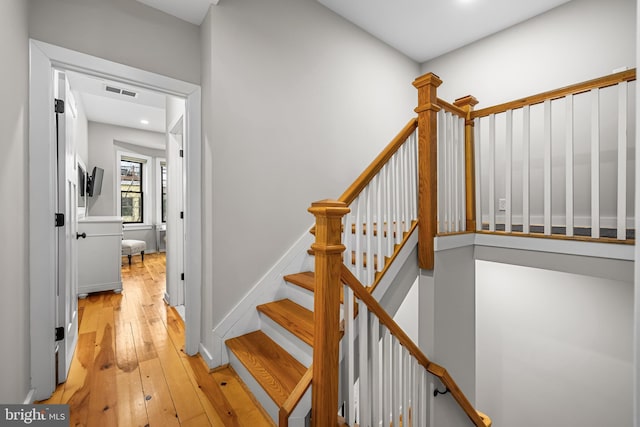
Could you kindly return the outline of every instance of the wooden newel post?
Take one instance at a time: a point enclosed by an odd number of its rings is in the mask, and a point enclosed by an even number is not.
[[[412,84],[418,89],[418,105],[415,110],[418,115],[418,214],[419,237],[418,254],[420,269],[434,269],[434,239],[437,229],[437,114],[440,108],[437,104],[437,88],[442,82],[434,73],[428,73],[416,79]]]
[[[342,217],[351,211],[344,202],[325,200],[313,203],[309,210],[316,218],[315,236],[316,240],[312,247],[315,258],[314,324],[312,399],[312,425],[317,427],[336,426],[338,410],[340,316],[340,296],[342,257],[345,247],[341,241]]]
[[[474,130],[474,122],[471,116],[474,106],[478,104],[478,100],[474,97],[470,95],[457,99],[454,103],[454,105],[461,108],[466,113],[465,124],[465,164],[466,200],[466,231],[475,231],[476,227],[476,211],[475,188],[475,163]]]

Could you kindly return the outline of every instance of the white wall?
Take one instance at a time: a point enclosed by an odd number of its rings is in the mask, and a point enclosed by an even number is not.
[[[423,72],[432,71],[445,81],[438,91],[441,98],[452,100],[468,94],[474,95],[480,102],[478,109],[606,75],[621,67],[634,68],[636,63],[635,43],[636,39],[636,0],[575,0],[516,26],[423,64]],[[601,128],[600,208],[604,226],[615,227],[617,186],[616,123],[605,118],[607,110],[604,106]],[[590,140],[589,127],[576,124],[574,174],[576,225],[589,225],[591,212],[590,195]],[[555,225],[563,225],[565,217],[565,183],[564,102],[559,102],[554,105],[552,164],[552,205]],[[543,175],[542,120],[538,126],[532,121],[530,195],[532,223],[541,224],[543,211]],[[517,109],[514,113],[514,135],[513,212],[520,224],[522,211],[521,140],[521,111]],[[506,197],[504,172],[505,168],[504,119],[498,118],[496,153],[496,212],[498,207],[497,199]],[[479,149],[483,157],[482,182],[484,196],[482,201],[484,221],[488,221],[488,123],[482,123],[484,139]],[[576,123],[589,116],[588,95],[580,95],[575,102]],[[632,189],[635,165],[635,141],[629,139],[627,186]],[[615,91],[609,90],[601,95],[602,104],[615,107]],[[628,203],[627,216],[630,227],[633,216],[634,193],[628,190],[627,197]],[[532,108],[532,117],[542,117],[541,106]],[[635,132],[635,123],[630,119],[630,138]],[[630,116],[633,117],[635,102],[632,98]]]
[[[88,216],[106,216],[121,215],[117,210],[117,199],[116,175],[120,169],[117,164],[117,151],[131,153],[151,157],[146,169],[148,174],[144,179],[149,180],[148,192],[150,197],[145,202],[144,209],[146,213],[150,208],[149,226],[142,230],[125,230],[123,238],[128,239],[144,240],[147,244],[147,253],[154,252],[156,248],[156,232],[150,225],[160,222],[156,215],[156,204],[155,199],[159,190],[156,181],[160,179],[157,171],[155,158],[165,158],[165,151],[161,149],[153,149],[145,146],[164,146],[166,139],[165,133],[154,132],[94,122],[89,122],[88,128],[89,144],[89,159],[87,166],[89,174],[94,166],[103,167],[104,173],[101,195],[88,198]]]
[[[0,197],[4,206],[0,231],[0,238],[4,243],[0,249],[0,268],[4,277],[0,281],[0,323],[5,326],[1,335],[3,344],[0,349],[0,403],[23,403],[30,388],[29,297],[28,252],[28,192],[29,188],[28,171],[28,80],[29,76],[27,6],[23,0],[9,0],[0,2],[0,50],[9,60],[5,62],[2,73],[5,84],[2,91],[4,101],[0,105],[0,127],[3,133],[0,161]]]
[[[444,81],[438,90],[439,97],[450,101],[470,93],[480,101],[476,109],[508,101],[605,75],[622,66],[635,67],[636,13],[634,0],[573,0],[557,8],[494,35],[422,64],[422,72],[434,72]]]
[[[632,419],[632,371],[633,286],[631,282],[483,261],[476,261],[477,316],[477,384],[476,407],[491,416],[495,426],[515,425],[524,427],[538,425],[543,418],[545,426],[629,426]]]
[[[314,200],[338,197],[376,155],[414,114],[417,96],[411,83],[419,71],[418,65],[360,30],[313,0],[233,0],[214,6],[202,26],[203,66],[203,186],[204,225],[203,330],[209,332],[258,280],[306,230],[313,222],[306,210]]]
[[[29,33],[32,38],[142,69],[196,84],[200,82],[200,44],[198,27],[133,0],[29,0]]]

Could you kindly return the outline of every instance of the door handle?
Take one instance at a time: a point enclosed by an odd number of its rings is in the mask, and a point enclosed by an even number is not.
[[[79,234],[81,233],[76,233],[76,239],[83,238],[83,239],[87,237],[86,232],[82,232],[84,233]]]

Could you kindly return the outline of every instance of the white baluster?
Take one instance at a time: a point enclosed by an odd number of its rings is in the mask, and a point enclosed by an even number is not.
[[[522,166],[522,191],[523,215],[522,219],[523,223],[523,233],[528,234],[530,233],[530,106],[523,106],[523,146],[522,151],[523,155]]]
[[[371,318],[370,336],[371,348],[371,358],[372,398],[371,408],[373,417],[372,420],[372,425],[380,425],[382,422],[382,410],[383,406],[382,402],[383,396],[382,389],[383,391],[382,377],[381,373],[383,368],[381,359],[380,348],[382,345],[379,334],[379,319],[375,316],[370,316]]]
[[[599,115],[599,89],[591,89],[591,180],[591,236],[594,238],[600,238],[600,194],[599,190],[600,180],[600,138]]]
[[[347,395],[345,417],[347,424],[352,425],[355,421],[355,398],[354,394],[355,374],[354,364],[355,362],[355,346],[356,332],[354,322],[354,314],[353,291],[350,287],[345,285],[343,293],[344,297],[344,317],[345,329],[344,342],[347,347],[346,352],[346,379],[347,383],[346,387],[347,391]]]
[[[375,180],[376,184],[376,191],[377,195],[376,199],[377,233],[376,240],[377,248],[376,252],[378,257],[378,269],[381,270],[384,268],[383,243],[384,229],[384,222],[383,205],[384,189],[383,180],[385,176],[384,167],[377,176]]]
[[[360,281],[364,281],[362,271],[363,268],[362,263],[362,254],[363,226],[363,219],[361,213],[361,198],[362,197],[358,196],[355,202],[355,222],[354,226],[355,228],[354,233],[355,245],[355,249],[353,258],[355,263],[355,275]]]
[[[460,231],[466,231],[466,159],[465,152],[466,154],[465,131],[465,119],[460,117],[458,121],[460,129],[460,134],[459,147],[460,153],[460,203],[461,208],[460,219]]]
[[[476,220],[476,231],[481,231],[483,222],[482,213],[482,196],[481,173],[483,166],[481,160],[481,119],[474,119],[474,142],[475,178]]]
[[[512,157],[513,135],[513,110],[506,110],[506,135],[505,170],[505,200],[506,204],[505,217],[505,231],[508,233],[512,232],[512,164],[513,160]]]
[[[496,179],[495,164],[495,114],[492,114],[488,117],[490,118],[489,141],[489,151],[488,155],[489,157],[488,161],[489,175],[489,231],[493,232],[496,229],[495,224],[495,205],[496,201],[495,196],[495,183]]]
[[[365,270],[367,279],[364,283],[368,285],[373,284],[374,272],[375,273],[373,248],[374,236],[374,227],[372,203],[373,195],[373,185],[368,185],[365,190],[366,198],[366,250],[366,268]]]
[[[389,255],[393,252],[392,231],[392,208],[391,210],[393,200],[392,195],[392,187],[393,189],[392,180],[393,176],[392,171],[392,165],[390,160],[386,167],[385,191],[386,219],[386,225],[385,223],[386,233],[387,250],[386,254]]]
[[[362,426],[366,426],[371,425],[370,403],[372,398],[370,391],[370,381],[369,372],[370,368],[368,359],[370,354],[368,341],[369,333],[368,327],[369,321],[369,312],[367,306],[361,301],[359,301],[358,319],[359,327],[359,332],[358,336],[359,344],[359,383],[360,389],[358,402],[359,402],[359,415],[358,423]]]
[[[565,172],[566,218],[566,236],[574,236],[574,123],[573,110],[574,102],[573,95],[568,95],[565,99],[566,106],[565,119]]]
[[[398,340],[392,335],[392,369],[393,367],[392,376],[392,418],[394,426],[400,426],[400,399],[401,373],[400,369],[401,363],[399,347],[400,348]]]
[[[453,139],[454,129],[452,121],[454,120],[450,113],[446,113],[446,118],[447,134],[445,144],[446,155],[445,178],[445,183],[444,183],[446,194],[446,215],[447,219],[446,226],[446,231],[449,232],[453,231],[454,216],[453,195],[454,176],[453,165]]]
[[[383,342],[383,406],[383,420],[385,427],[387,427],[392,420],[392,377],[391,336],[388,330],[384,327]]]
[[[446,159],[446,118],[444,110],[440,110],[437,115],[438,122],[437,127],[438,140],[437,147],[437,177],[438,181],[437,208],[437,213],[438,217],[437,224],[437,230],[442,233],[446,231],[446,205],[445,200],[446,188],[445,181]]]
[[[551,170],[552,143],[551,114],[551,100],[548,99],[544,101],[544,235],[552,235],[552,168]]]
[[[618,177],[617,216],[617,240],[626,240],[626,213],[627,205],[626,194],[627,188],[626,184],[627,164],[627,92],[628,82],[621,82],[618,86],[618,158],[617,163]]]
[[[459,163],[459,142],[460,138],[459,129],[459,121],[457,116],[452,114],[452,128],[453,132],[451,144],[452,146],[452,165],[451,176],[452,198],[452,222],[451,231],[458,233],[459,229],[460,207],[459,200],[460,174]]]

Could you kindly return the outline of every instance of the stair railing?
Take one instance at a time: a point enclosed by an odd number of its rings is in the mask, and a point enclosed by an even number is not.
[[[344,216],[342,222],[342,241],[345,246],[345,263],[359,280],[374,288],[388,267],[398,246],[416,223],[418,209],[417,194],[417,159],[418,155],[417,134],[417,119],[412,119],[393,140],[338,200],[350,208],[350,213]]]
[[[442,82],[436,75],[429,73],[415,80],[413,84],[418,90],[417,118],[410,121],[398,135],[338,200],[325,200],[313,203],[309,210],[316,218],[315,234],[316,240],[312,247],[315,257],[314,321],[315,325],[312,385],[312,423],[316,426],[334,425],[338,409],[340,330],[340,282],[346,277],[352,282],[365,283],[370,293],[416,227],[418,231],[418,265],[424,269],[434,269],[434,238],[441,222],[444,232],[462,232],[475,225],[473,170],[472,123],[469,119],[475,100],[468,96],[453,106],[437,98],[436,89]],[[346,363],[354,364],[353,342],[346,344]],[[452,207],[438,212],[438,192],[450,194],[439,204]],[[438,126],[438,113],[443,109],[440,126],[443,130],[439,139]],[[454,123],[452,113],[455,117],[455,130],[449,131],[448,122]],[[439,163],[443,170],[439,189],[438,177]],[[475,411],[468,411],[474,422],[479,419]],[[425,368],[438,370],[424,358]],[[450,383],[445,370],[439,377]],[[353,311],[348,315],[345,307],[345,319],[352,319]],[[403,337],[404,348],[411,348]],[[444,153],[439,161],[438,152]],[[345,295],[345,301],[353,300]]]
[[[476,411],[445,368],[430,361],[345,265],[340,276],[344,284],[345,301],[355,301],[355,304],[344,304],[345,318],[344,339],[347,344],[345,370],[343,374],[347,382],[347,397],[344,415],[347,424],[353,426],[357,423],[361,426],[404,426],[411,427],[428,425],[428,407],[429,395],[428,374],[436,376],[451,394],[460,407],[474,424],[479,427],[491,426],[491,422],[487,417]],[[354,385],[358,379],[358,403],[356,406]],[[353,366],[357,356],[357,369]]]
[[[633,183],[628,152],[634,139],[632,114],[634,102],[632,82],[636,79],[636,70],[632,69],[592,80],[471,112],[471,119],[475,122],[476,158],[477,218],[476,231],[481,232],[500,232],[573,239],[583,239],[631,243],[631,238],[627,236],[627,223],[632,224],[633,208],[627,202]],[[607,239],[600,233],[603,228],[615,229],[615,235]]]

